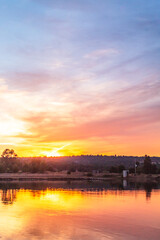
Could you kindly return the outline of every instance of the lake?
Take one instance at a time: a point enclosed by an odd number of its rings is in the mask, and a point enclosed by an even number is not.
[[[10,182],[0,183],[0,239],[11,240],[32,240],[36,239],[55,240],[66,240],[70,239],[79,240],[129,240],[160,240],[160,188],[158,184],[144,183],[146,184],[136,183],[128,183],[125,181],[119,183],[99,182],[82,182],[28,182],[14,183]]]

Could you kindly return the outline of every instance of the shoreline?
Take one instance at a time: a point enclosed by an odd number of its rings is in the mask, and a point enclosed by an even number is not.
[[[82,181],[86,180],[91,181],[99,181],[122,180],[146,182],[152,182],[156,181],[160,182],[160,174],[149,175],[145,174],[136,175],[136,176],[133,174],[128,174],[130,175],[126,178],[124,178],[123,179],[122,174],[115,174],[111,173],[107,174],[99,174],[91,176],[84,175],[86,174],[84,173],[78,174],[74,173],[69,175],[64,173],[60,174],[61,173],[0,173],[0,182],[7,181]]]

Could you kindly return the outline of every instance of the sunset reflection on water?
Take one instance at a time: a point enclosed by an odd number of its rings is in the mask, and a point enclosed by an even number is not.
[[[150,199],[146,198],[146,192],[143,190],[112,190],[94,191],[54,189],[38,190],[30,190],[22,189],[18,190],[14,189],[7,189],[3,190],[0,190],[0,199],[1,197],[0,210],[1,215],[0,222],[0,235],[1,239],[14,239],[18,240],[29,239],[55,239],[62,240],[71,239],[92,240],[117,239],[160,239],[160,210],[159,206],[160,198],[160,190],[153,190]]]

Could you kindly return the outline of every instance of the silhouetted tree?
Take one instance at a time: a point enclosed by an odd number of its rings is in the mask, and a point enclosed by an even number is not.
[[[33,159],[29,164],[29,172],[35,173],[39,173],[38,172],[42,173],[46,171],[46,163],[43,161],[35,159]]]
[[[118,168],[118,172],[121,173],[122,173],[123,170],[125,170],[125,166],[123,165],[119,165]]]
[[[9,159],[7,158],[13,159],[17,158],[17,154],[15,153],[13,149],[5,149],[2,154],[2,156],[1,154],[2,158]]]
[[[149,156],[145,155],[144,164],[144,168],[143,166],[144,170],[144,173],[149,174],[150,174],[152,170],[152,166],[151,159]]]
[[[17,155],[14,151],[13,149],[5,149],[2,154],[1,156],[2,156],[1,162],[0,165],[0,172],[18,172],[19,170],[20,165],[18,159],[17,160]]]
[[[152,174],[156,174],[157,172],[157,166],[154,164],[152,164],[151,167],[151,172]]]

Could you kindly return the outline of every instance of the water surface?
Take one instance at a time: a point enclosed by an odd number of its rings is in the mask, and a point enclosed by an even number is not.
[[[66,240],[70,239],[81,240],[87,240],[124,239],[129,240],[134,239],[139,240],[148,239],[153,240],[155,239],[160,240],[160,190],[150,185],[139,186],[133,187],[133,185],[127,187],[125,182],[121,185],[107,185],[107,183],[73,183],[63,183],[49,183],[45,185],[42,183],[26,185],[27,183],[19,185],[17,184],[0,184],[0,239],[11,240],[9,239],[24,240],[36,239],[55,240]],[[82,184],[86,187],[82,187]]]

